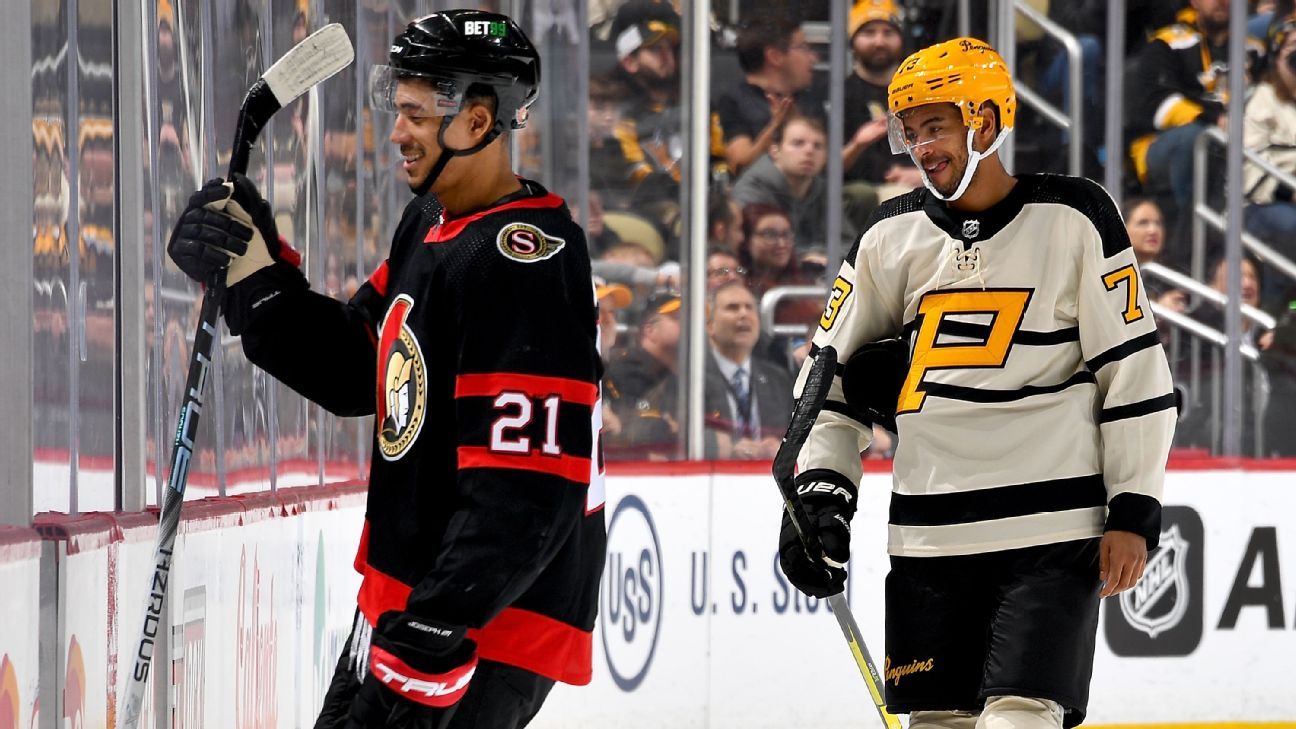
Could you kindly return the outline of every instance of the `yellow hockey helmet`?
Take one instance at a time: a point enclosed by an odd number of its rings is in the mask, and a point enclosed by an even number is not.
[[[893,116],[906,110],[931,103],[951,103],[959,107],[965,127],[979,129],[982,117],[977,113],[985,102],[993,102],[997,107],[1001,127],[1005,130],[1011,129],[1015,122],[1017,102],[1012,79],[1008,68],[1002,57],[988,44],[978,39],[965,37],[939,43],[913,53],[900,65],[888,88],[888,108]]]
[[[915,148],[934,140],[920,142],[907,139],[901,117],[907,110],[930,104],[949,103],[959,109],[963,124],[967,129],[966,139],[968,164],[960,181],[952,192],[942,193],[931,183],[920,163],[919,168],[926,186],[937,198],[947,201],[957,199],[966,191],[981,160],[993,154],[1014,127],[1017,102],[1010,72],[1002,57],[988,44],[975,38],[958,38],[925,48],[911,55],[900,65],[888,89],[888,137],[893,154],[907,153],[916,158]],[[983,151],[974,150],[974,134],[982,127],[984,117],[978,112],[987,101],[997,106],[1000,128],[993,142]]]

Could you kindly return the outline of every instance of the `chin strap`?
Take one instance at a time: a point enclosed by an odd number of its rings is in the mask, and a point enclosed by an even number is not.
[[[980,161],[994,153],[1001,145],[1011,131],[1012,127],[1004,127],[999,133],[994,141],[985,152],[976,152],[973,147],[973,142],[976,129],[969,128],[967,138],[968,163],[958,187],[951,195],[945,196],[938,191],[929,179],[925,169],[919,161],[911,155],[920,172],[921,177],[926,188],[937,198],[947,202],[956,200],[964,194],[974,175]]]
[[[438,130],[438,143],[442,150],[441,154],[423,183],[413,190],[416,196],[421,197],[429,192],[434,183],[451,159],[458,156],[467,156],[477,153],[496,139],[502,133],[502,125],[498,120],[482,141],[469,149],[459,150],[449,148],[445,141],[445,134],[454,117],[450,116],[444,116]]]

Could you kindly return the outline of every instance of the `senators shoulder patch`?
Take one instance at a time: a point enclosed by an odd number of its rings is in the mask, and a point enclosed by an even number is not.
[[[517,222],[503,226],[497,237],[497,248],[507,257],[525,263],[531,263],[548,259],[558,253],[565,245],[565,240],[548,234],[539,228],[530,224]]]

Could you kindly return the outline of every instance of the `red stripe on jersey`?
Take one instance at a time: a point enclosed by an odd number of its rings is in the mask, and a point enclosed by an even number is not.
[[[553,475],[583,484],[589,484],[591,473],[591,459],[564,454],[556,456],[536,454],[513,454],[494,452],[485,447],[460,446],[458,450],[458,470],[477,468],[496,468],[531,471]]]
[[[425,243],[443,243],[454,238],[460,234],[467,225],[487,215],[506,210],[547,209],[560,208],[564,203],[563,198],[551,193],[542,196],[525,198],[483,210],[461,218],[447,219],[439,225],[433,225],[425,238]]]
[[[455,397],[492,397],[505,392],[521,392],[532,398],[541,398],[557,394],[563,401],[592,407],[598,399],[598,389],[595,384],[567,378],[508,373],[460,374],[456,379]]]
[[[361,537],[353,563],[353,567],[357,573],[364,575],[366,571],[370,523],[366,517],[363,525]]]
[[[479,658],[517,666],[554,680],[572,685],[588,685],[592,677],[592,633],[547,616],[527,610],[509,607],[505,609],[481,630],[468,630],[468,637],[477,641]]]
[[[389,270],[387,261],[384,260],[370,275],[368,281],[374,288],[380,296],[385,297],[387,294]]]
[[[430,673],[417,670],[407,664],[398,657],[376,645],[370,645],[369,671],[392,691],[413,702],[435,708],[446,708],[458,702],[466,693],[471,678],[477,667],[478,659],[475,655],[467,663],[442,673]]]
[[[588,685],[592,675],[592,634],[556,619],[532,611],[508,607],[481,629],[469,629],[468,637],[478,642],[478,657],[519,667],[555,680],[574,685]],[[362,583],[357,600],[359,608],[371,626],[376,624],[380,615],[388,610],[403,611],[406,607],[411,587],[369,565],[364,565]]]

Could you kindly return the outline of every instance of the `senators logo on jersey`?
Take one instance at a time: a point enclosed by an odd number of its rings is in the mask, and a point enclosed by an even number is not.
[[[414,302],[410,296],[402,294],[395,299],[384,318],[381,326],[378,350],[378,394],[376,408],[377,438],[383,457],[388,460],[397,460],[404,456],[418,435],[424,420],[426,405],[426,381],[425,362],[418,342],[406,323]]]
[[[513,223],[503,227],[497,237],[497,246],[504,255],[520,262],[529,263],[548,259],[558,253],[565,245],[564,239],[549,235],[536,226],[524,223]]]

